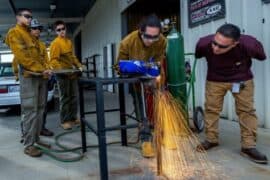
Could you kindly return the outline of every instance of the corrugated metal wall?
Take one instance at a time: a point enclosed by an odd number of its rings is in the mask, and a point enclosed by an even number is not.
[[[226,0],[226,15],[225,19],[215,21],[189,29],[188,24],[188,15],[187,0],[181,0],[181,29],[185,39],[185,52],[194,52],[195,46],[199,38],[208,34],[214,33],[218,27],[226,22],[236,24],[242,29],[243,33],[255,36],[259,40],[263,43],[268,57],[268,61],[262,62],[254,60],[252,69],[255,76],[255,105],[259,119],[259,125],[270,129],[270,95],[268,94],[270,91],[270,79],[266,77],[270,77],[270,4],[264,4],[259,0]],[[203,107],[204,102],[204,93],[206,73],[207,66],[206,65],[206,61],[202,59],[198,63],[196,73],[197,77],[196,88],[197,103]],[[230,120],[237,120],[234,108],[234,101],[232,96],[229,92],[225,99],[222,115]]]

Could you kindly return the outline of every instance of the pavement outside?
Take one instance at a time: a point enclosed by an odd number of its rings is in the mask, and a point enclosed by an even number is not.
[[[23,146],[20,142],[20,116],[14,109],[10,111],[1,110],[0,117],[0,180],[86,180],[91,180],[100,179],[99,168],[98,150],[94,148],[89,149],[84,158],[80,162],[66,163],[57,161],[45,155],[40,158],[33,158],[26,156],[23,152]],[[226,120],[220,120],[220,146],[209,151],[208,156],[211,161],[215,166],[219,167],[227,178],[225,179],[250,180],[266,180],[270,179],[270,165],[258,165],[245,158],[240,155],[240,132],[238,123]],[[118,144],[108,146],[108,159],[109,163],[110,179],[120,180],[147,179],[162,179],[155,176],[153,165],[155,163],[150,160],[142,158],[137,144],[133,147],[123,147]],[[257,146],[260,151],[266,154],[270,160],[270,130],[258,129],[258,141]],[[57,134],[63,132],[60,125],[58,112],[50,111],[47,118],[47,128],[54,131]],[[72,147],[76,147],[81,145],[80,136],[80,132],[65,136],[61,140],[62,144]],[[105,108],[114,108],[118,107],[118,98],[116,94],[105,93]],[[90,111],[95,109],[95,100],[93,91],[88,91],[85,96],[86,109]],[[119,122],[119,112],[114,112],[105,114],[107,126],[112,125],[117,125]],[[119,131],[107,132],[107,142],[120,141],[120,136]],[[97,137],[92,133],[87,133],[87,141],[89,145],[97,144]],[[128,130],[129,141],[137,141],[137,129]],[[129,96],[126,105],[128,113],[131,113],[133,108],[131,99]],[[54,139],[41,137],[43,141],[54,143]],[[86,116],[96,125],[95,115]],[[199,137],[203,139],[203,133]]]

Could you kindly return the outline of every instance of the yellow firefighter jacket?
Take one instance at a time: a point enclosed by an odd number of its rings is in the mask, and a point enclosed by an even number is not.
[[[48,54],[47,51],[46,46],[43,42],[38,39],[37,39],[34,37],[32,38],[36,39],[37,42],[38,40],[40,51],[40,60],[43,65],[44,67],[45,65],[45,69],[50,69],[49,64]],[[17,61],[14,57],[12,64],[14,74],[18,80],[19,67],[18,66],[18,59]]]
[[[14,55],[14,58],[22,68],[29,71],[36,72],[40,73],[47,69],[44,61],[40,58],[41,54],[40,50],[39,43],[36,39],[32,37],[27,27],[22,26],[17,24],[16,26],[10,29],[6,37],[5,43],[9,46],[12,51]],[[29,75],[28,73],[24,72],[23,73],[24,77],[28,77]]]
[[[115,67],[116,71],[120,71],[119,70],[118,64],[119,60],[138,60],[149,61],[152,57],[155,61],[156,62],[160,62],[161,66],[161,71],[160,76],[161,74],[161,81],[160,79],[161,84],[164,84],[165,80],[165,72],[163,68],[163,63],[165,58],[166,44],[166,39],[161,33],[159,40],[153,43],[150,47],[146,47],[143,42],[140,36],[140,34],[138,30],[132,32],[123,39],[120,44],[117,60]]]
[[[117,60],[117,64],[119,60],[142,60],[147,61],[151,58],[155,58],[153,59],[158,62],[162,61],[165,57],[166,41],[165,37],[161,34],[159,40],[153,43],[150,47],[146,47],[143,43],[142,38],[141,40],[140,34],[138,30],[136,30],[131,33],[122,40],[120,44],[118,57]]]
[[[79,61],[74,54],[73,49],[72,42],[68,38],[64,38],[58,37],[51,43],[50,50],[50,66],[54,69],[71,69],[75,66],[77,68],[82,67],[82,65]]]

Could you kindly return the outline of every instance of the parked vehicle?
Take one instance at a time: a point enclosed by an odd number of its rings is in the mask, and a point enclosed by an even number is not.
[[[21,104],[20,99],[20,89],[19,82],[18,80],[17,82],[12,69],[12,64],[10,63],[1,63],[0,66],[0,108],[6,108],[14,106],[17,106]],[[48,93],[48,102],[52,102],[53,101],[54,89],[53,87]]]

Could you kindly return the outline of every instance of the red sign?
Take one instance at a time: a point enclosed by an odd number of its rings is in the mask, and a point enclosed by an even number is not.
[[[225,8],[225,0],[190,0],[188,1],[189,23],[189,27],[194,27],[198,25],[206,23],[210,21],[222,18],[224,18],[226,13]]]

